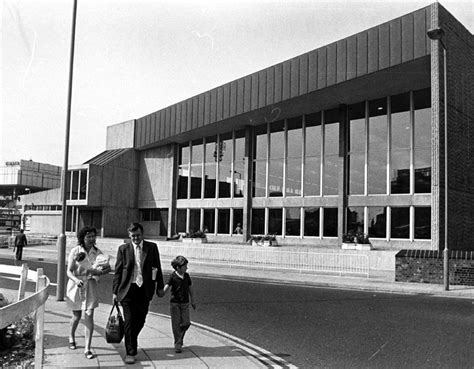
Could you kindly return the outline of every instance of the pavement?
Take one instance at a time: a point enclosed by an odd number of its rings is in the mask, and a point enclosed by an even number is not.
[[[46,304],[44,332],[44,353],[43,368],[83,368],[87,367],[106,368],[128,367],[143,368],[244,368],[293,367],[289,363],[264,349],[212,328],[193,323],[186,336],[182,354],[175,353],[169,316],[149,312],[145,326],[139,337],[139,352],[134,365],[126,365],[123,360],[125,353],[124,344],[108,344],[105,340],[105,324],[111,309],[110,304],[101,304],[95,311],[95,329],[92,344],[95,358],[91,360],[86,359],[83,352],[84,346],[83,330],[80,325],[76,333],[77,350],[69,350],[67,346],[69,321],[71,314],[66,302],[56,301],[55,296],[50,296]],[[193,275],[211,276],[215,278],[243,280],[282,284],[369,291],[381,293],[412,294],[449,298],[474,299],[474,286],[451,286],[447,292],[443,285],[414,283],[395,282],[394,271],[380,270],[373,270],[368,278],[284,271],[280,270],[233,267],[223,267],[192,262],[191,270]],[[57,253],[55,244],[25,247],[23,255],[24,262],[41,260],[48,262],[56,262]],[[0,252],[0,258],[13,258],[12,249],[2,248]],[[7,298],[15,301],[17,291],[0,289]],[[162,260],[163,265],[168,264],[166,260]]]

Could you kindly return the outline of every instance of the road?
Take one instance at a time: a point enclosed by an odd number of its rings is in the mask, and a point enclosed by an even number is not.
[[[191,313],[193,321],[224,331],[268,350],[301,368],[460,368],[474,368],[473,350],[474,336],[474,302],[467,299],[452,299],[414,295],[402,295],[283,285],[214,279],[192,276],[192,265],[190,271],[193,280],[199,308]],[[102,303],[110,303],[112,275],[101,279]],[[168,314],[168,300],[155,298],[150,307],[151,311]],[[55,282],[56,266],[51,264],[30,262],[29,268],[43,267],[46,274]],[[0,259],[0,263],[9,264],[12,260]]]

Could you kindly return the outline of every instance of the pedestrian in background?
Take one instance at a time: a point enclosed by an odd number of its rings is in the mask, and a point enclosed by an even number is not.
[[[99,306],[98,299],[98,286],[99,276],[108,273],[111,269],[108,263],[108,259],[96,245],[96,240],[97,230],[92,227],[83,227],[77,234],[78,245],[71,250],[68,258],[67,275],[69,279],[67,286],[67,301],[72,311],[73,315],[70,322],[69,343],[69,349],[74,350],[77,348],[75,338],[75,333],[82,316],[82,311],[84,311],[85,341],[84,354],[87,359],[92,359],[96,356],[91,352],[91,344],[94,327],[94,309]]]
[[[27,239],[23,229],[20,229],[20,233],[16,235],[15,239],[14,244],[13,252],[15,253],[16,260],[21,261],[22,259],[23,247],[28,245],[27,244]]]
[[[120,245],[117,254],[113,284],[113,302],[118,301],[122,306],[124,315],[125,331],[125,344],[126,352],[125,363],[129,364],[133,364],[137,355],[138,341],[138,336],[144,325],[149,308],[149,304],[153,297],[155,292],[159,297],[163,297],[163,288],[164,286],[160,258],[157,244],[143,240],[143,226],[139,223],[132,223],[128,228],[128,234],[131,242]]]
[[[165,295],[169,288],[171,290],[170,307],[171,322],[174,339],[175,353],[181,353],[183,344],[184,336],[191,324],[189,309],[189,304],[196,310],[196,306],[194,302],[194,295],[192,287],[192,282],[190,276],[187,272],[188,266],[188,260],[183,256],[179,255],[171,262],[174,272],[170,275],[167,283],[164,288]]]

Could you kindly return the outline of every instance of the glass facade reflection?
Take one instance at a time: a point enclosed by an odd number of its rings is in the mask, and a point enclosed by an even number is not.
[[[334,238],[339,236],[338,231],[341,221],[345,232],[359,229],[374,239],[430,239],[431,208],[428,203],[424,206],[412,206],[412,196],[431,193],[431,111],[430,88],[361,102],[342,108],[321,111],[253,126],[245,130],[238,130],[207,137],[180,145],[177,178],[177,197],[180,201],[198,199],[214,201],[210,208],[197,209],[182,202],[177,205],[176,232],[190,232],[204,227],[208,233],[218,235],[232,235],[245,224],[243,207],[230,207],[225,201],[249,198],[249,214],[247,232],[254,235],[269,233],[282,237],[311,238]],[[400,199],[394,207],[389,199],[396,195],[407,195],[406,204]],[[336,199],[344,193],[349,203],[342,209]],[[254,201],[260,203],[272,198],[272,205],[251,206]],[[346,160],[342,162],[341,155],[346,155]],[[345,137],[341,137],[341,132],[346,132]]]

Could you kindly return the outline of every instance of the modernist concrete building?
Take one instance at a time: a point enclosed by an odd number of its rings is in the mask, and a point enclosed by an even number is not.
[[[345,232],[359,227],[368,234],[374,247],[395,249],[402,248],[442,249],[444,244],[445,155],[448,154],[448,216],[449,248],[454,249],[474,249],[469,236],[474,228],[473,35],[437,2],[427,7],[228,83],[143,117],[108,127],[106,151],[71,172],[69,230],[88,223],[98,226],[104,236],[123,236],[128,222],[138,219],[145,223],[149,236],[171,236],[178,233],[205,230],[209,239],[219,242],[245,242],[251,234],[275,234],[281,245],[339,246]],[[427,30],[438,27],[444,30],[443,44],[447,47],[447,81],[443,80],[442,44],[427,37]],[[448,144],[446,153],[444,143],[444,82],[448,88]],[[234,234],[238,223],[243,227],[243,234]]]

